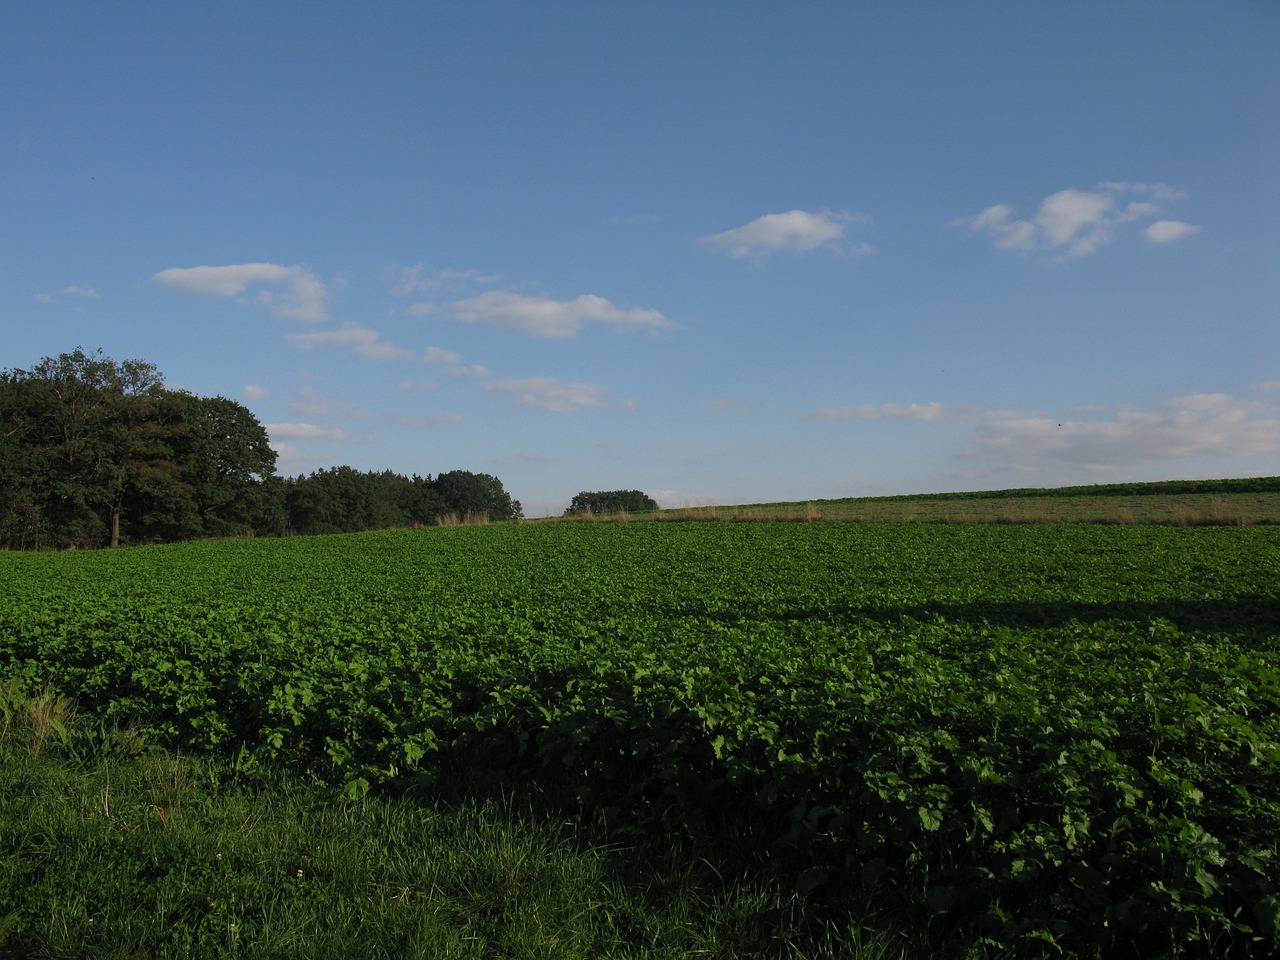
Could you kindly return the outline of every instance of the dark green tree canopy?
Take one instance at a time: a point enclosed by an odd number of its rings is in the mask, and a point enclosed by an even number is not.
[[[521,504],[510,497],[500,480],[492,475],[459,470],[455,470],[436,475],[434,487],[449,509],[461,515],[484,516],[491,520],[504,520],[521,519],[523,515]]]
[[[275,476],[276,456],[264,427],[246,407],[223,396],[205,397],[166,388],[156,366],[140,360],[115,361],[101,353],[77,350],[41,361],[30,369],[0,370],[0,548],[32,549],[99,546],[228,536],[337,533],[432,524],[448,514],[499,520],[521,519],[521,504],[512,499],[496,476],[454,470],[435,477],[359,471],[344,465],[287,480]]]
[[[576,494],[565,512],[566,516],[583,515],[589,513],[598,515],[625,512],[638,512],[653,511],[659,509],[657,502],[639,490],[615,490],[611,491],[592,492],[584,491]]]
[[[465,471],[450,471],[434,477],[406,477],[390,471],[362,472],[348,466],[339,466],[286,481],[285,507],[291,534],[322,534],[434,524],[451,512],[459,518],[480,517],[492,520],[520,519],[522,514],[520,502],[512,500],[497,477]]]
[[[270,532],[267,482],[274,473],[275,455],[260,424],[247,409],[225,398],[202,398],[166,389],[156,366],[141,360],[115,361],[102,353],[77,350],[45,359],[30,368],[0,371],[0,408],[5,426],[0,432],[0,545],[21,548],[90,546]]]

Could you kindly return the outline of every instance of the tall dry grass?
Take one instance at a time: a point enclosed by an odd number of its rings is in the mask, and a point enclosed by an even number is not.
[[[461,515],[456,510],[440,515],[437,519],[437,525],[443,527],[478,526],[486,526],[491,522],[488,513],[484,511],[469,511]]]

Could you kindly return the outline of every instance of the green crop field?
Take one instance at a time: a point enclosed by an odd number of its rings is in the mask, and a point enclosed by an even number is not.
[[[960,955],[1268,956],[1280,949],[1280,531],[1272,526],[631,522],[610,524],[515,524],[294,539],[224,541],[95,553],[0,554],[0,678],[33,691],[50,684],[101,723],[133,727],[171,749],[268,765],[328,784],[350,804],[409,793],[536,794],[547,807],[607,826],[618,844],[673,838],[698,857],[774,878],[806,903],[833,905],[852,894],[893,908],[934,949]]]

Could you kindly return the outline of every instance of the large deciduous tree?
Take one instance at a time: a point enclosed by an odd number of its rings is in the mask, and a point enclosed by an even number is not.
[[[102,353],[77,350],[44,359],[31,368],[0,371],[0,545],[23,548],[117,545],[125,538],[137,542],[249,532],[269,513],[270,479],[275,463],[263,429],[246,409],[223,398],[204,399],[166,390],[156,365],[140,360],[115,361]]]
[[[207,397],[166,389],[155,365],[139,360],[116,361],[98,352],[78,350],[42,360],[30,369],[0,370],[0,548],[82,547],[258,534],[347,532],[429,524],[449,512],[498,520],[519,519],[523,512],[496,477],[463,471],[409,478],[389,471],[363,473],[343,465],[287,481],[275,476],[276,456],[265,429],[247,408],[222,396]]]
[[[41,502],[55,537],[68,545],[90,545],[107,537],[113,546],[119,542],[121,513],[129,496],[150,488],[154,461],[167,453],[152,427],[152,412],[162,390],[162,378],[154,365],[136,360],[117,362],[97,351],[90,354],[79,348],[72,352],[44,359],[29,370],[6,371],[5,383],[13,391],[21,426],[12,438],[39,462],[39,472],[32,477],[33,492]]]

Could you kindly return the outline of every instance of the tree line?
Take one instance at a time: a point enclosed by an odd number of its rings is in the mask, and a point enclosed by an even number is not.
[[[593,491],[582,491],[573,497],[569,506],[564,512],[566,517],[655,511],[659,509],[657,502],[641,491],[633,490]]]
[[[279,477],[266,429],[245,406],[222,396],[206,397],[167,388],[156,365],[140,360],[115,361],[102,353],[77,350],[44,359],[30,368],[0,370],[0,549],[74,548],[164,542],[213,537],[333,533],[433,523],[448,514],[517,520],[523,513],[496,477],[464,471],[412,477],[340,466],[292,478]]]

